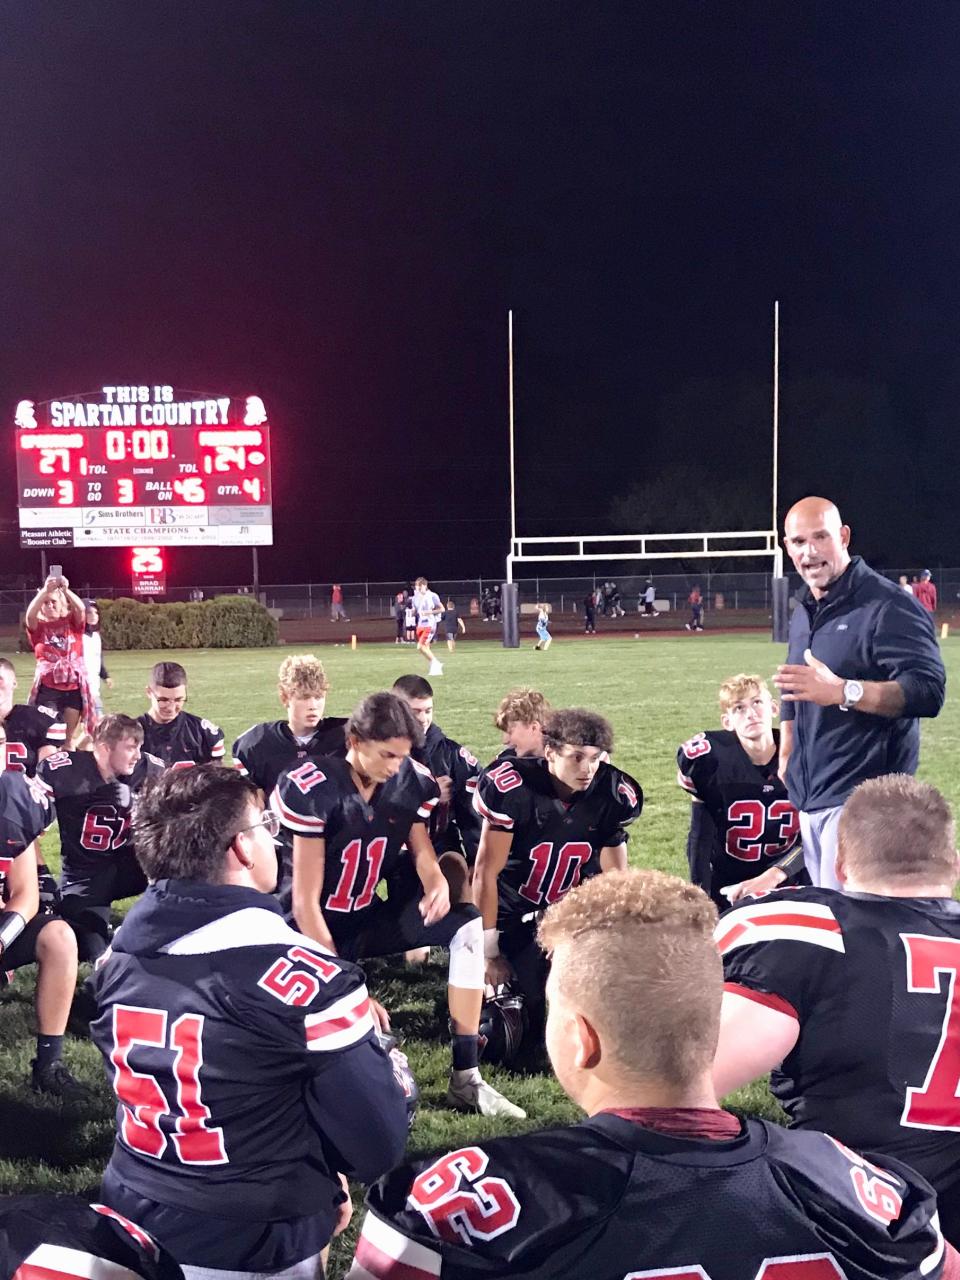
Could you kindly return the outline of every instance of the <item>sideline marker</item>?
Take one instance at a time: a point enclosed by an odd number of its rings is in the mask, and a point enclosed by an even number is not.
[[[351,634],[351,638],[350,643],[352,651],[357,649],[357,638],[356,634]]]

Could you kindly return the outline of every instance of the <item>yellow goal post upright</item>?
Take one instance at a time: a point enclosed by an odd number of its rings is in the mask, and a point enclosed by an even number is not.
[[[772,574],[772,639],[783,644],[787,639],[788,613],[788,581],[784,575],[783,551],[777,528],[779,425],[779,302],[774,303],[773,327],[773,366],[771,528],[763,530],[732,530],[704,532],[612,534],[576,534],[557,536],[522,536],[517,534],[515,454],[514,377],[514,311],[508,312],[508,386],[510,546],[505,565],[505,582],[502,589],[503,641],[505,648],[519,645],[517,588],[514,579],[515,567],[522,564],[579,563],[629,561],[647,562],[684,559],[770,558]]]

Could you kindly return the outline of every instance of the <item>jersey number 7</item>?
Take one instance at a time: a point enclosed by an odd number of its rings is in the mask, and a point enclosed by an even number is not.
[[[939,1042],[922,1085],[907,1087],[901,1126],[922,1129],[960,1131],[960,1003],[957,990],[957,979],[960,968],[960,940],[922,935],[900,934],[906,954],[907,990],[912,993],[942,993],[946,986],[946,1005]]]

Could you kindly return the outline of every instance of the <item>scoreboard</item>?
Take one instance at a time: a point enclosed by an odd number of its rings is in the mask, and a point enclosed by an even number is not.
[[[169,385],[104,386],[99,393],[42,402],[20,400],[15,418],[20,539],[22,547],[35,548],[165,545],[212,546],[255,546],[272,544],[272,504],[268,421],[263,401],[257,396],[220,396],[176,391]]]

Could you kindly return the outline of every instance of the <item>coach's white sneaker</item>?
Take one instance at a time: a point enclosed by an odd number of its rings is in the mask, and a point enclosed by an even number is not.
[[[488,1117],[526,1118],[526,1112],[508,1099],[482,1078],[478,1068],[463,1070],[451,1070],[446,1098],[447,1104],[457,1110],[475,1112]]]
[[[443,666],[437,659],[433,659],[428,670],[428,675],[443,675]]]

